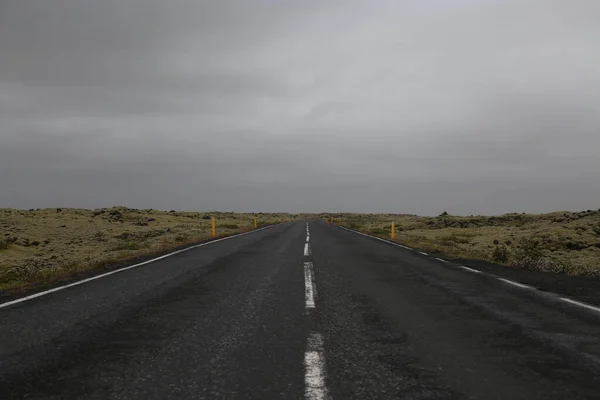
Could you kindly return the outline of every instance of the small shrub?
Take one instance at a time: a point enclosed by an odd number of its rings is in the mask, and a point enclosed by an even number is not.
[[[189,238],[185,235],[179,234],[174,238],[176,240],[174,241],[181,242],[185,241]]]
[[[239,225],[235,224],[223,224],[219,226],[225,229],[239,229]]]
[[[578,241],[579,242],[570,241],[565,243],[565,247],[570,250],[582,250],[587,248],[590,246],[585,243]]]
[[[523,258],[513,262],[513,266],[520,268],[531,270],[555,273],[558,274],[567,274],[591,276],[596,276],[600,275],[600,271],[599,269],[583,265],[575,265],[565,261],[560,261],[543,258],[536,259],[528,258]]]
[[[493,261],[497,263],[503,263],[501,264],[508,262],[509,258],[509,252],[507,247],[503,245],[501,246],[496,246],[493,251],[491,256],[492,260]]]
[[[110,222],[118,222],[123,223],[124,221],[123,219],[124,217],[122,212],[118,210],[114,209],[108,212],[109,219]]]
[[[112,248],[112,251],[127,251],[136,250],[139,248],[139,244],[137,242],[133,241],[128,241],[130,242],[124,242],[117,245]]]
[[[517,245],[515,251],[515,259],[532,259],[534,260],[539,259],[543,256],[543,251],[539,246],[539,242],[531,237],[521,239]]]
[[[93,239],[100,242],[106,241],[106,234],[102,231],[96,231],[92,236]]]
[[[209,215],[206,215],[202,216],[202,219],[205,220],[210,220],[211,218],[211,216]]]
[[[454,246],[458,243],[459,244],[469,244],[471,239],[467,236],[460,235],[454,234],[450,234],[452,235],[441,236],[439,239],[439,243],[446,246]]]
[[[7,249],[9,247],[9,243],[5,240],[0,240],[0,250]]]
[[[120,234],[115,236],[116,239],[123,240],[128,240],[130,236],[130,233],[128,232],[124,232]]]
[[[9,270],[9,274],[13,275],[19,279],[25,280],[36,276],[42,269],[46,267],[44,261],[38,258],[27,258],[22,265],[14,267]]]

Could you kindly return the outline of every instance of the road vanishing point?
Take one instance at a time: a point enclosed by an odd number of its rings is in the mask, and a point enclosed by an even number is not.
[[[320,221],[285,223],[193,247],[148,261],[0,305],[0,399],[465,399],[600,399],[600,308],[459,264]]]

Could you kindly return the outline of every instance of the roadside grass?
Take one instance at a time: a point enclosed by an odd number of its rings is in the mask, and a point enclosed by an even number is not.
[[[26,291],[93,270],[103,269],[118,263],[167,252],[180,247],[211,239],[211,217],[216,217],[217,238],[254,230],[254,217],[258,217],[259,227],[281,221],[292,220],[299,216],[287,214],[253,214],[216,212],[206,213],[148,210],[139,210],[122,207],[90,210],[78,209],[52,209],[32,210],[0,209],[0,293],[17,293]]]
[[[396,241],[411,247],[457,259],[480,259],[511,267],[573,275],[600,276],[600,210],[589,210],[581,212],[561,212],[546,214],[509,214],[497,216],[477,216],[465,217],[443,214],[437,217],[421,217],[413,215],[375,214],[340,214],[335,217],[342,217],[344,226],[380,237],[389,238],[392,220],[396,227]]]
[[[258,219],[258,226],[299,219],[329,218],[342,219],[342,224],[352,229],[388,239],[392,221],[396,228],[396,241],[411,247],[457,259],[481,259],[511,267],[565,274],[595,276],[600,275],[600,211],[564,212],[537,215],[527,214],[509,214],[498,216],[479,216],[463,217],[444,214],[437,217],[423,217],[405,214],[314,214],[194,212],[139,210],[122,207],[91,210],[77,209],[52,209],[32,210],[0,209],[0,293],[15,293],[29,290],[93,270],[104,269],[117,263],[167,252],[179,247],[199,242],[211,238],[211,218],[215,216],[217,223],[217,237],[254,230],[254,218]]]

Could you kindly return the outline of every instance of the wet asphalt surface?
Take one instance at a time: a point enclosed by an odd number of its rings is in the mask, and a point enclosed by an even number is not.
[[[508,285],[492,277],[472,273],[422,255],[319,222],[310,222],[310,254],[305,256],[306,226],[304,222],[288,223],[198,248],[136,268],[8,307],[0,309],[0,399],[304,399],[307,379],[304,361],[308,337],[316,332],[323,336],[323,370],[328,399],[600,399],[600,317],[593,312],[569,305],[543,293]],[[315,309],[306,309],[304,262],[314,263]]]

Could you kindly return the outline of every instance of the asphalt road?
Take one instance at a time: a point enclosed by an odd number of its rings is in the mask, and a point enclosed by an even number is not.
[[[333,226],[313,221],[289,223],[193,249],[161,260],[9,306],[0,307],[0,399],[535,399],[600,399],[600,312],[563,301],[557,296],[519,286]]]

